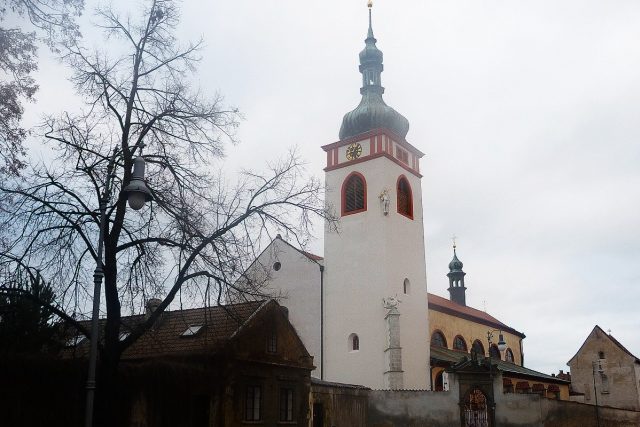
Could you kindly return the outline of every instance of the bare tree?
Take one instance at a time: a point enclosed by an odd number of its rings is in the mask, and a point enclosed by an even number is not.
[[[0,68],[2,75],[0,82],[0,174],[17,175],[25,166],[24,158],[25,150],[23,144],[28,132],[20,125],[24,110],[23,102],[32,101],[38,87],[31,74],[37,69],[36,53],[37,49],[37,39],[36,32],[26,32],[20,28],[7,28],[4,24],[7,15],[27,18],[33,26],[42,34],[40,39],[50,46],[53,50],[57,50],[57,43],[76,39],[80,34],[73,18],[81,13],[85,0],[3,0],[0,6]]]
[[[85,310],[92,291],[92,274],[96,263],[100,197],[105,183],[109,159],[115,151],[114,196],[108,205],[104,252],[105,331],[100,355],[103,368],[115,370],[124,350],[148,330],[177,296],[200,296],[219,304],[255,255],[261,242],[278,232],[286,232],[304,244],[309,235],[312,216],[333,220],[324,208],[319,181],[307,177],[296,153],[288,153],[283,159],[267,166],[264,174],[243,171],[237,183],[229,186],[224,176],[212,172],[225,144],[235,142],[234,132],[239,118],[237,110],[226,108],[220,95],[209,99],[189,84],[202,42],[180,45],[174,35],[179,13],[173,0],[157,0],[146,3],[142,21],[120,16],[112,9],[101,9],[97,12],[110,43],[103,51],[90,52],[76,44],[68,44],[64,57],[74,70],[73,81],[79,94],[87,100],[86,110],[79,114],[65,113],[47,120],[43,127],[44,140],[60,153],[53,163],[33,168],[22,181],[0,187],[3,197],[11,198],[10,209],[1,214],[0,230],[5,231],[4,260],[37,269],[58,295],[57,307],[71,318]],[[126,207],[126,200],[119,191],[131,181],[134,158],[142,153],[148,165],[147,179],[155,200],[137,213]],[[162,297],[161,305],[123,341],[118,340],[123,315],[141,311],[147,297]],[[259,293],[260,287],[252,287],[252,292]]]

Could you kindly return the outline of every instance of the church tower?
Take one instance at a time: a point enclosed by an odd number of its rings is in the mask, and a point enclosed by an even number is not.
[[[429,385],[429,347],[426,274],[420,163],[423,154],[405,139],[409,126],[408,120],[384,102],[381,75],[383,68],[383,54],[377,47],[371,24],[371,9],[369,9],[369,26],[364,48],[359,55],[362,78],[361,101],[355,109],[344,116],[338,141],[322,147],[326,154],[326,202],[340,218],[337,230],[325,229],[324,311],[323,322],[323,376],[325,380],[359,384],[379,389],[427,389]]]

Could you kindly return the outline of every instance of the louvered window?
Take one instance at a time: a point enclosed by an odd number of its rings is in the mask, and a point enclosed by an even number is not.
[[[359,212],[366,209],[365,204],[365,182],[361,175],[357,174],[352,174],[347,180],[344,185],[343,192],[344,192],[343,207],[343,214]]]
[[[406,178],[402,177],[398,180],[397,189],[397,209],[399,213],[408,217],[411,218],[413,217],[412,195],[410,186]]]

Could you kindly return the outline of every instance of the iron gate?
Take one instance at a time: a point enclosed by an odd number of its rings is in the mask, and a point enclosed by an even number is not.
[[[481,390],[476,388],[469,393],[464,405],[464,427],[489,427],[489,421],[487,400],[485,395]]]

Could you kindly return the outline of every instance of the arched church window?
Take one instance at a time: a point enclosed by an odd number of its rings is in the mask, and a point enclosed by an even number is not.
[[[492,344],[489,349],[490,357],[493,358],[501,359],[501,355],[499,350],[498,347],[494,344]]]
[[[505,350],[505,360],[509,362],[514,363],[514,356],[512,351],[510,348],[507,348],[506,352]]]
[[[484,356],[485,354],[484,348],[482,344],[479,340],[475,340],[472,345],[472,349],[471,351],[481,356]]]
[[[352,172],[346,179],[343,184],[342,191],[342,216],[361,212],[366,210],[366,182],[363,175],[357,172]]]
[[[462,336],[458,335],[454,338],[453,347],[453,349],[456,350],[467,352],[467,346],[466,342]]]
[[[359,351],[359,338],[357,334],[353,333],[349,335],[348,342],[348,350],[351,351]]]
[[[406,177],[402,176],[397,181],[397,212],[412,219],[413,219],[413,214],[412,191],[410,185]]]
[[[432,334],[430,346],[436,347],[447,348],[447,345],[445,336],[440,331],[436,331]]]
[[[403,290],[404,294],[410,294],[410,282],[408,278],[405,278],[403,284]]]

